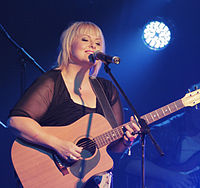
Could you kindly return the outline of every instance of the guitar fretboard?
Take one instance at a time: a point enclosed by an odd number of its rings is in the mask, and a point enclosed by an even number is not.
[[[141,118],[145,120],[147,124],[150,124],[163,118],[183,108],[184,106],[181,99],[178,100],[162,107],[143,116]]]
[[[142,116],[140,117],[145,120],[147,124],[150,124],[163,118],[183,108],[184,106],[181,99],[178,100],[162,107],[156,110]],[[98,148],[100,148],[111,143],[111,142],[115,141],[123,136],[123,131],[122,127],[126,125],[131,125],[131,122],[128,122],[115,128],[98,136],[94,138],[95,143],[96,143]]]

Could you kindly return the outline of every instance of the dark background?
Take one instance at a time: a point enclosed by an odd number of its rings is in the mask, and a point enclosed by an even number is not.
[[[101,27],[104,33],[106,42],[106,50],[107,54],[120,56],[121,60],[121,65],[111,65],[112,72],[115,76],[138,112],[141,115],[149,112],[178,99],[184,96],[190,86],[200,81],[199,70],[200,66],[199,61],[199,45],[200,41],[199,37],[200,29],[199,22],[200,14],[199,9],[200,2],[197,0],[114,0],[51,0],[31,0],[27,1],[23,0],[14,1],[8,0],[1,2],[0,9],[0,22],[14,40],[30,54],[45,70],[49,70],[56,60],[58,50],[59,38],[63,30],[72,22],[77,21],[88,20],[94,22]],[[0,119],[5,124],[9,111],[20,96],[21,80],[20,82],[21,66],[17,52],[14,46],[12,46],[1,32],[0,37]],[[152,51],[145,46],[141,38],[144,25],[149,21],[158,18],[166,21],[171,29],[173,38],[170,44],[163,51]],[[7,129],[0,126],[0,141],[1,154],[0,161],[1,165],[0,176],[0,187],[14,187],[14,180],[12,172],[12,165],[10,155],[11,146],[14,138]],[[26,88],[37,77],[42,73],[31,64],[29,62],[26,67]],[[122,98],[125,109],[126,121],[131,113],[128,106]],[[107,77],[102,67],[100,76]]]

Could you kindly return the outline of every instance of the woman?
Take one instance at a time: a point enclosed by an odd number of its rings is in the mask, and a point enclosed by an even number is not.
[[[61,37],[61,49],[58,58],[58,67],[44,74],[33,83],[31,87],[27,90],[22,98],[10,112],[10,117],[8,121],[8,125],[15,133],[19,137],[32,143],[40,145],[55,151],[64,159],[78,160],[81,159],[81,153],[83,148],[69,141],[64,140],[47,133],[43,130],[43,126],[65,126],[71,124],[87,114],[92,113],[98,113],[103,115],[102,109],[90,84],[89,77],[91,75],[96,77],[101,66],[101,62],[97,61],[94,63],[89,61],[88,56],[98,50],[104,52],[105,48],[104,39],[102,32],[98,26],[90,22],[75,22],[65,31],[63,33]],[[123,121],[122,110],[120,100],[116,89],[111,82],[101,78],[98,78],[104,89],[117,121],[120,125]],[[131,133],[135,130],[140,130],[137,126],[133,124],[133,129],[126,125],[126,133],[123,139],[121,139],[112,145],[111,150],[114,152],[122,152],[130,145],[137,135],[132,136]]]

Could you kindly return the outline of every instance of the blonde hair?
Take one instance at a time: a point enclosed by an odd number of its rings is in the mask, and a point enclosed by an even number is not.
[[[91,22],[85,22],[81,21],[83,22],[77,22],[73,23],[70,27],[63,32],[60,39],[60,44],[61,48],[57,59],[58,66],[57,68],[62,70],[64,66],[65,66],[71,61],[70,57],[71,53],[71,49],[73,41],[77,35],[83,34],[87,29],[95,31],[100,37],[102,41],[103,49],[103,53],[105,50],[105,46],[104,37],[102,32],[100,28],[95,24]],[[90,72],[91,76],[95,76],[96,77],[98,73],[101,66],[102,62],[99,61],[91,70]]]

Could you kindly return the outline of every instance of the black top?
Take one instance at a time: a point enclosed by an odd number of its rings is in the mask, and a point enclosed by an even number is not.
[[[35,120],[42,126],[61,126],[68,125],[74,122],[79,119],[83,116],[89,113],[98,113],[103,115],[103,112],[99,103],[97,99],[96,104],[96,108],[90,108],[76,103],[71,99],[70,94],[65,84],[61,74],[61,70],[50,70],[41,76],[28,88],[23,96],[14,107],[10,112],[9,116],[18,116],[29,117]],[[113,110],[117,120],[120,125],[123,120],[123,115],[119,96],[117,91],[113,84],[109,81],[103,78],[97,78],[102,85],[109,102]]]

